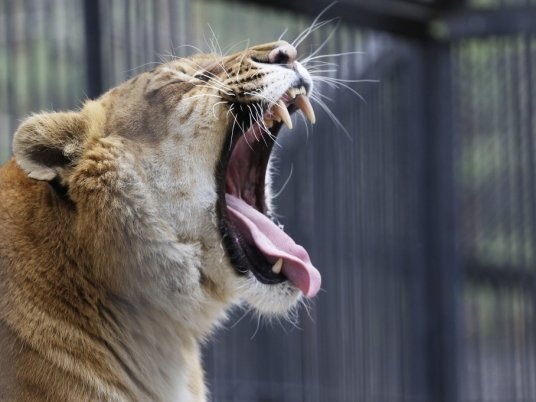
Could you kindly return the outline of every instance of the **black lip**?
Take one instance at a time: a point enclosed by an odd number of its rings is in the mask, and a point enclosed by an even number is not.
[[[246,275],[250,270],[261,283],[270,284],[277,284],[288,280],[283,275],[273,273],[272,268],[273,264],[268,261],[258,248],[246,241],[234,226],[228,215],[227,210],[225,181],[227,168],[232,152],[240,137],[244,134],[238,126],[244,126],[245,122],[249,120],[249,114],[240,106],[235,109],[240,111],[236,116],[239,124],[232,126],[227,134],[225,143],[220,155],[219,161],[216,170],[218,200],[216,209],[219,229],[223,240],[223,246],[228,255],[235,270],[240,275]],[[256,206],[261,212],[266,213],[264,190],[264,177],[258,189],[257,200],[262,200],[262,203]],[[266,160],[262,162],[267,164],[272,151],[274,140],[268,139],[268,150],[265,150]],[[276,139],[282,125],[276,122],[270,130]]]

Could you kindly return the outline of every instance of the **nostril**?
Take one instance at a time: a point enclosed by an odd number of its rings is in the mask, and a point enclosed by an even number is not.
[[[283,45],[278,47],[272,50],[269,54],[268,58],[270,63],[279,64],[285,64],[292,65],[295,61],[297,57],[297,51],[292,45],[288,44]]]

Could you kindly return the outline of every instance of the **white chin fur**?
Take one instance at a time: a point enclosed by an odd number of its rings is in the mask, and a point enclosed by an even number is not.
[[[240,289],[241,300],[242,299],[262,314],[271,315],[286,315],[296,306],[302,297],[302,294],[300,290],[292,286],[287,281],[276,285],[269,285],[259,282],[252,273],[248,273],[247,277],[241,280]]]

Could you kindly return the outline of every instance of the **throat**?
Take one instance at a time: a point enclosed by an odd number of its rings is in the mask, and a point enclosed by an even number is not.
[[[229,194],[242,199],[250,205],[262,212],[266,212],[265,193],[265,182],[268,163],[273,144],[272,138],[265,139],[266,133],[262,132],[258,124],[254,124],[252,128],[242,135],[238,140],[232,151],[228,164],[225,181],[225,192]]]
[[[194,390],[189,386],[193,382],[203,385],[203,374],[201,370],[201,361],[200,344],[202,337],[190,329],[183,326],[184,317],[178,319],[177,314],[171,315],[153,303],[140,300],[136,302],[114,298],[101,307],[104,321],[108,323],[108,330],[103,332],[103,339],[108,349],[109,367],[115,367],[114,374],[120,383],[126,384],[136,400],[194,400],[205,395],[204,387]],[[149,377],[147,373],[154,373]]]

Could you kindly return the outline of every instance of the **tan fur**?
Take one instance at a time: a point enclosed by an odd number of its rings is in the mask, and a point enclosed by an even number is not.
[[[232,119],[221,87],[232,88],[244,103],[253,97],[244,93],[265,84],[274,100],[282,95],[292,78],[288,69],[252,61],[266,60],[268,52],[281,43],[258,46],[232,56],[201,55],[173,61],[121,84],[95,101],[88,101],[79,112],[37,114],[27,119],[17,131],[14,141],[14,158],[0,169],[0,401],[206,401],[200,357],[200,344],[224,317],[227,307],[243,301],[266,313],[284,313],[298,302],[299,292],[286,283],[275,286],[262,285],[250,276],[239,277],[222,250],[215,209],[217,197],[215,171]],[[55,182],[69,189],[64,199],[51,187]]]

